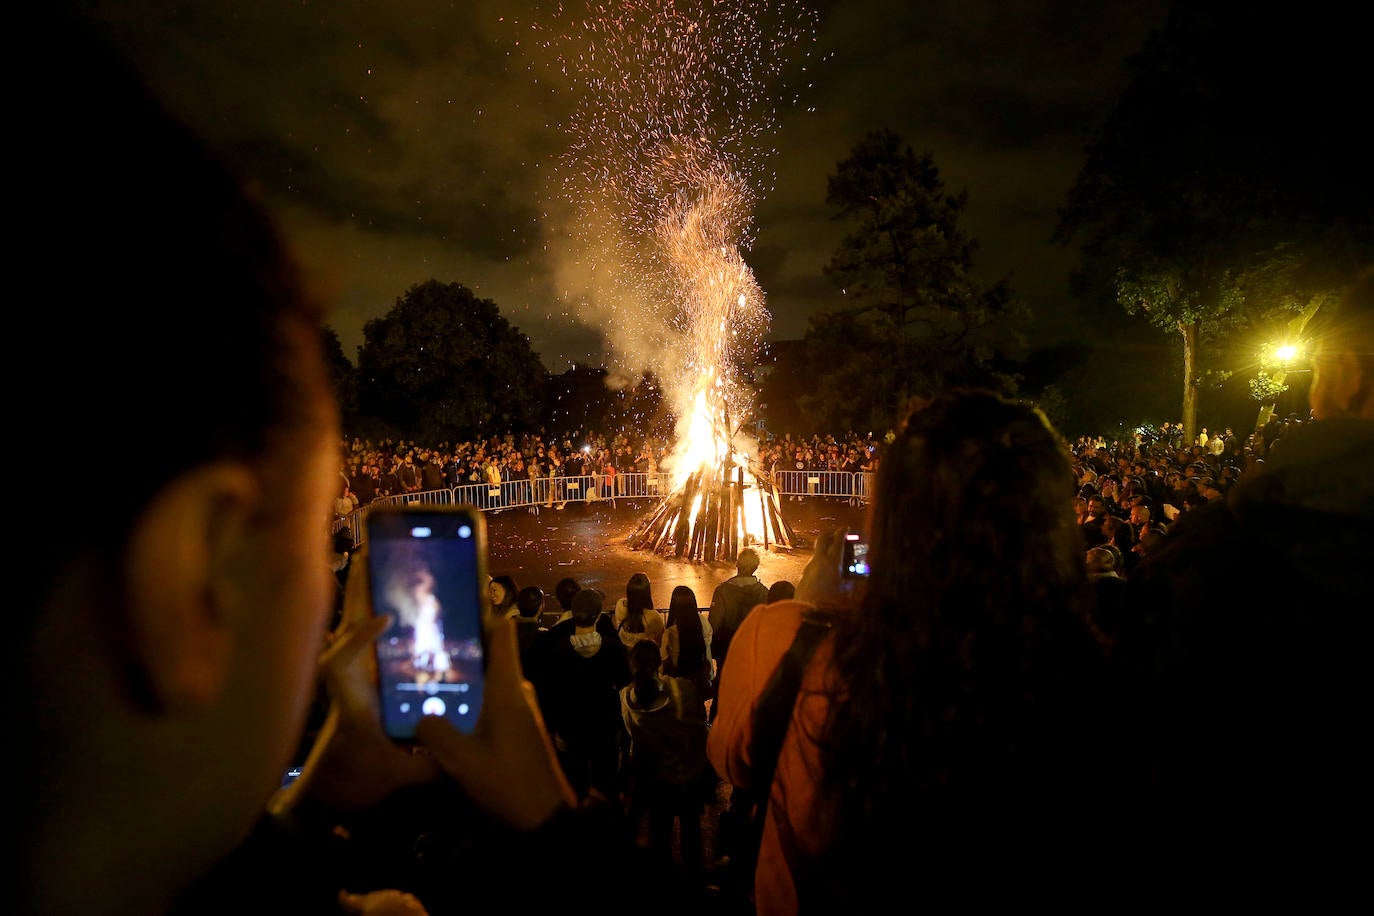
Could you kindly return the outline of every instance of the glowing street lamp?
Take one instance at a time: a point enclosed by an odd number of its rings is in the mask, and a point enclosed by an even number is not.
[[[1303,350],[1300,342],[1284,342],[1268,341],[1261,346],[1259,354],[1259,367],[1263,370],[1282,372],[1291,368],[1292,364],[1303,355]]]
[[[1255,429],[1261,428],[1273,415],[1279,396],[1289,388],[1285,380],[1287,373],[1294,370],[1293,365],[1303,353],[1299,343],[1285,342],[1266,342],[1261,348],[1259,356],[1259,372],[1250,382],[1251,396],[1262,404]]]

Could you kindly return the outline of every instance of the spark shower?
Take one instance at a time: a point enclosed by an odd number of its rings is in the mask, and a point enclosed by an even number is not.
[[[770,165],[780,109],[799,100],[787,74],[804,75],[818,16],[797,2],[626,0],[617,3],[588,1],[578,14],[561,4],[530,28],[573,95],[571,113],[560,126],[569,143],[557,162],[557,191],[570,215],[566,241],[574,253],[584,320],[594,314],[613,350],[612,359],[651,369],[658,375],[677,421],[675,446],[662,466],[673,473],[671,493],[631,537],[631,545],[703,559],[732,559],[746,542],[788,545],[791,537],[772,487],[756,465],[757,443],[745,430],[755,407],[750,372],[770,324],[764,295],[744,256],[754,241],[753,210],[774,179]]]

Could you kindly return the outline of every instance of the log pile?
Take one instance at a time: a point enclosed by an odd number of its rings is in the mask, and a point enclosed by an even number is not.
[[[734,561],[745,546],[769,548],[791,548],[796,536],[783,514],[775,483],[766,475],[744,467],[728,465],[718,470],[703,467],[689,476],[681,487],[661,499],[627,538],[628,546],[682,559],[709,561],[721,560]],[[761,535],[747,532],[745,520],[748,500],[758,500],[764,525]]]

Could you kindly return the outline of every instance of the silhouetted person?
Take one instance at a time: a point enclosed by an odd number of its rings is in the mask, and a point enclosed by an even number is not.
[[[719,775],[769,799],[755,876],[754,902],[760,914],[880,912],[896,899],[915,898],[939,908],[997,900],[1054,899],[1065,887],[1031,883],[1067,869],[1080,884],[1093,876],[1092,848],[1113,843],[1093,817],[1116,782],[1103,687],[1104,654],[1090,627],[1082,538],[1070,505],[1072,478],[1067,447],[1039,410],[986,391],[952,391],[914,404],[886,451],[875,480],[868,525],[871,576],[861,584],[840,577],[844,532],[825,532],[791,599],[757,608],[743,621],[719,676],[720,713],[708,736],[708,753]],[[771,783],[757,783],[753,709],[811,610],[830,607],[832,621],[802,676]]]
[[[1149,628],[1121,646],[1146,678],[1145,695],[1152,728],[1145,743],[1153,767],[1159,820],[1174,833],[1184,856],[1224,847],[1237,869],[1201,869],[1204,879],[1231,892],[1252,891],[1257,902],[1289,878],[1303,883],[1303,894],[1340,896],[1354,851],[1329,819],[1367,789],[1366,740],[1357,724],[1366,718],[1371,539],[1374,521],[1374,273],[1366,269],[1340,299],[1323,304],[1307,330],[1315,345],[1310,400],[1312,421],[1288,428],[1271,446],[1263,466],[1250,470],[1227,494],[1181,514],[1129,575],[1128,594]]]
[[[722,670],[727,661],[729,648],[735,633],[752,609],[767,602],[768,588],[755,576],[760,563],[758,553],[750,547],[739,551],[736,563],[736,575],[717,586],[713,593],[708,618],[712,631],[712,655],[716,662],[718,671]],[[717,710],[714,703],[710,719],[715,720]]]
[[[532,677],[547,724],[567,776],[580,798],[598,803],[617,800],[621,742],[624,729],[620,712],[619,689],[630,681],[628,654],[608,617],[603,614],[603,595],[595,588],[584,588],[573,594],[571,619],[559,623],[540,635],[534,651],[541,667]]]

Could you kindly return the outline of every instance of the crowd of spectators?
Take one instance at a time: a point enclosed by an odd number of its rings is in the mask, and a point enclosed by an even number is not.
[[[1160,532],[1180,513],[1225,494],[1285,430],[1302,422],[1296,415],[1275,418],[1246,437],[1228,427],[1211,434],[1206,426],[1186,444],[1181,422],[1137,428],[1128,438],[1082,436],[1069,443],[1079,488],[1074,500],[1082,521],[1090,521],[1091,547],[1108,540],[1124,553],[1140,554],[1149,534]],[[479,484],[594,475],[604,480],[608,495],[618,495],[616,478],[625,474],[656,474],[670,458],[673,444],[665,438],[641,435],[624,429],[609,433],[579,430],[569,434],[511,433],[456,443],[424,444],[414,440],[346,438],[342,444],[340,516],[379,497]],[[876,472],[887,437],[849,431],[843,434],[761,434],[754,469],[773,475],[787,471]],[[1126,567],[1134,563],[1133,556],[1122,556]],[[1095,498],[1103,511],[1092,513]]]
[[[627,430],[608,433],[579,431],[570,434],[512,433],[464,442],[427,444],[405,439],[373,441],[351,436],[342,442],[341,493],[336,515],[343,516],[377,498],[482,483],[492,484],[594,475],[603,481],[606,497],[623,493],[616,479],[625,474],[656,474],[671,455],[671,444],[664,438],[639,435]],[[841,436],[816,434],[805,436],[764,434],[759,441],[756,469],[772,475],[785,470],[814,470],[853,473],[876,471],[883,440],[851,431]]]
[[[1185,441],[1182,423],[1164,422],[1157,428],[1143,426],[1124,439],[1084,436],[1070,444],[1078,489],[1073,499],[1078,522],[1084,534],[1087,567],[1097,598],[1093,621],[1101,637],[1111,644],[1120,628],[1125,583],[1143,558],[1162,543],[1167,530],[1182,516],[1226,495],[1249,472],[1263,465],[1265,458],[1286,431],[1299,429],[1305,421],[1295,415],[1273,418],[1244,438],[1228,427],[1213,434],[1204,426],[1190,443]]]
[[[112,451],[118,498],[104,501],[101,525],[82,528],[38,507],[42,489],[20,487],[18,515],[38,526],[20,545],[13,696],[18,697],[14,824],[19,913],[458,913],[499,898],[517,911],[546,912],[581,903],[601,912],[718,913],[661,853],[633,842],[610,781],[605,805],[579,797],[587,716],[567,715],[568,680],[617,669],[580,710],[624,728],[649,817],[687,812],[705,724],[689,688],[660,688],[663,652],[632,636],[632,686],[619,663],[628,652],[594,587],[572,591],[569,621],[552,625],[524,674],[515,625],[491,620],[477,731],[424,715],[411,747],[388,739],[376,714],[374,646],[391,622],[375,615],[358,572],[341,577],[342,542],[322,565],[318,524],[330,508],[341,430],[317,302],[263,205],[144,89],[137,73],[68,14],[40,3],[27,44],[57,52],[66,80],[39,82],[20,116],[45,142],[20,146],[19,170],[42,195],[20,195],[20,222],[41,242],[83,225],[86,270],[65,273],[64,307],[26,310],[24,337],[52,341],[103,389],[74,420],[67,390],[41,385],[19,402],[15,425],[64,450],[115,437],[157,439],[175,402],[188,401],[173,448]],[[1079,443],[1082,526],[1071,518],[1068,449],[1038,413],[988,392],[949,392],[914,408],[881,462],[869,520],[873,574],[857,589],[841,574],[844,530],[824,532],[789,601],[753,606],[722,655],[706,758],[721,779],[759,794],[764,817],[751,900],[760,915],[884,910],[899,900],[937,909],[1091,906],[1113,899],[1323,912],[1346,907],[1364,891],[1357,830],[1368,759],[1363,734],[1369,535],[1374,518],[1374,266],[1315,315],[1310,419],[1258,431],[1238,453],[1223,439]],[[1141,505],[1160,506],[1166,536],[1127,575],[1128,639],[1091,639],[1084,550],[1105,577],[1116,560],[1106,541],[1088,547],[1078,528],[1106,533],[1129,501],[1128,527],[1153,532]],[[187,288],[200,289],[204,313],[228,316],[201,347],[169,347],[145,328],[185,324]],[[398,486],[423,489],[442,463],[393,446],[386,463]],[[683,738],[667,715],[694,730],[693,772],[647,750],[652,737]],[[501,440],[448,452],[485,472],[519,448]],[[39,277],[61,271],[65,247],[39,244],[25,261]],[[113,310],[72,310],[100,297],[139,301],[141,322]],[[786,667],[797,689],[768,719],[774,671]],[[321,690],[328,713],[314,737],[302,732]],[[348,579],[337,628],[324,629],[340,579]],[[146,252],[159,252],[163,282],[148,283]],[[794,653],[803,627],[826,642]],[[302,767],[282,773],[305,736]],[[608,741],[593,753],[608,764],[617,748]]]

